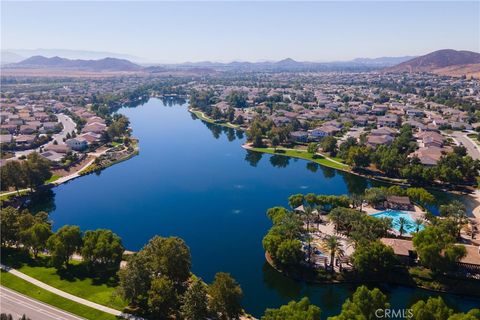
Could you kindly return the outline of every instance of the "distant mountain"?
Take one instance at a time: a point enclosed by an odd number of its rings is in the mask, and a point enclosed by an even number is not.
[[[0,60],[1,64],[2,65],[19,62],[25,59],[25,57],[20,55],[13,52],[2,50],[1,52],[1,56]]]
[[[30,69],[34,68],[45,69],[60,69],[77,70],[100,71],[138,71],[142,69],[142,67],[127,60],[114,58],[106,58],[98,60],[72,60],[56,56],[51,58],[49,58],[42,56],[34,56],[17,63],[11,64],[5,67],[13,68]]]
[[[443,49],[445,50],[440,50],[403,62],[395,66],[386,69],[387,72],[421,72],[436,73],[437,69],[456,67],[467,65],[478,64],[480,63],[480,53],[468,51],[458,51],[450,49]]]
[[[288,71],[297,72],[320,71],[366,71],[385,68],[413,58],[409,56],[404,57],[392,57],[370,58],[361,58],[348,61],[319,62],[299,61],[289,58],[277,61],[249,62],[241,61],[237,61],[226,63],[206,61],[200,62],[189,62],[171,65],[162,65],[165,67],[174,67],[179,69],[188,68],[207,68],[214,69],[218,71],[258,71],[277,72]]]
[[[25,57],[38,56],[38,55],[43,56],[49,58],[56,56],[74,60],[74,59],[91,60],[97,60],[109,57],[114,58],[120,59],[124,59],[138,63],[149,63],[148,59],[132,55],[109,52],[97,51],[80,50],[60,49],[44,49],[41,48],[37,49],[9,49],[5,51]],[[10,62],[18,62],[19,60],[15,61]]]
[[[393,66],[412,59],[417,57],[415,56],[403,56],[401,57],[390,57],[368,58],[357,58],[350,61],[353,63],[358,63],[368,65],[387,66]]]

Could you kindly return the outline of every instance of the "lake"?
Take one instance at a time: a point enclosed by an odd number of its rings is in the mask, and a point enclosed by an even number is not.
[[[164,103],[158,99],[150,99],[146,104],[132,108],[122,108],[119,112],[129,117],[134,136],[140,139],[140,155],[108,168],[98,175],[93,174],[77,179],[53,189],[53,198],[42,200],[51,213],[55,228],[68,224],[79,225],[82,230],[108,228],[121,236],[126,247],[131,250],[138,250],[154,235],[182,237],[191,249],[194,273],[210,283],[216,271],[230,272],[241,285],[244,292],[243,304],[247,312],[260,317],[266,307],[277,307],[291,300],[307,296],[322,309],[322,317],[338,313],[344,300],[354,291],[355,287],[348,285],[309,285],[288,279],[273,270],[265,261],[261,240],[271,225],[265,213],[268,208],[279,205],[287,206],[287,196],[296,193],[343,194],[362,191],[373,183],[360,177],[315,165],[302,160],[246,152],[241,146],[245,140],[243,133],[202,122],[189,113],[186,105]],[[404,307],[416,300],[431,295],[427,291],[399,286],[383,285],[382,290],[390,295],[393,307]],[[443,295],[452,306],[464,310],[480,305],[480,301],[452,295]]]

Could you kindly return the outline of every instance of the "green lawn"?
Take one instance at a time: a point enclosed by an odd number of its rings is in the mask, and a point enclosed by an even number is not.
[[[9,199],[18,195],[24,195],[30,192],[30,190],[22,190],[18,193],[13,193],[5,195],[0,195],[0,201],[4,201],[9,200]]]
[[[90,301],[116,309],[121,310],[127,305],[115,292],[118,285],[118,280],[116,276],[111,274],[100,277],[100,276],[91,277],[93,276],[86,270],[85,266],[77,261],[71,261],[71,265],[68,270],[57,271],[55,268],[48,266],[48,257],[40,257],[35,261],[26,254],[17,252],[10,249],[2,248],[2,263],[12,267],[23,273],[61,290],[80,297]]]
[[[60,178],[62,177],[58,175],[52,175],[52,177],[50,179],[46,180],[44,184],[48,184],[53,182],[59,179]]]
[[[249,150],[260,152],[271,154],[275,154],[288,156],[308,160],[317,163],[324,166],[342,170],[348,170],[349,166],[344,164],[340,164],[332,161],[322,156],[318,155],[314,158],[312,154],[311,154],[306,151],[289,149],[277,148],[276,151],[272,148],[252,148]]]
[[[95,320],[113,320],[118,318],[113,315],[109,314],[83,305],[59,296],[34,285],[9,273],[3,271],[1,272],[0,281],[1,285],[38,300],[58,308],[85,318]]]
[[[189,111],[196,115],[198,118],[206,122],[223,126],[236,129],[237,129],[241,128],[237,125],[232,124],[228,122],[224,122],[220,123],[214,122],[216,121],[212,119],[207,117],[203,112],[197,110],[191,109]]]

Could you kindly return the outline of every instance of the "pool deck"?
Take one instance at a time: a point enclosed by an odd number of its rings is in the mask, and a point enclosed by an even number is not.
[[[401,211],[407,213],[411,215],[413,219],[424,219],[425,215],[425,212],[419,207],[415,205],[414,208],[415,211],[399,210],[393,210],[396,211]],[[370,206],[363,206],[363,211],[370,215],[376,214],[381,212],[390,211],[390,209],[379,210],[374,208]]]

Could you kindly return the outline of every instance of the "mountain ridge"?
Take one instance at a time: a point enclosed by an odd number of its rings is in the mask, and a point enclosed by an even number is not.
[[[108,57],[102,59],[94,60],[71,59],[63,58],[56,56],[49,58],[38,55],[26,59],[16,63],[4,66],[10,68],[22,68],[27,69],[32,68],[47,69],[45,68],[78,70],[101,71],[138,71],[142,69],[142,67],[125,59],[121,59]]]
[[[450,67],[455,67],[478,64],[480,63],[480,53],[464,50],[442,49],[420,56],[385,69],[385,71],[394,73],[405,72],[413,73],[414,72],[422,72],[433,73],[437,70]]]

